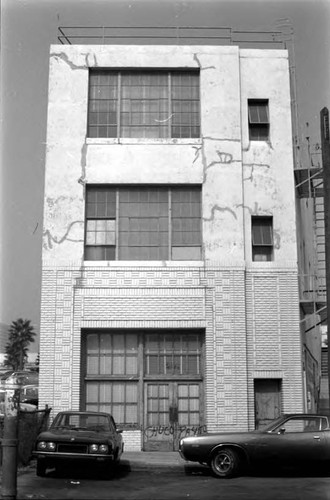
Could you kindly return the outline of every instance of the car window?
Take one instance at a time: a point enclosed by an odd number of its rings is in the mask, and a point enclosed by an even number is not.
[[[70,414],[65,414],[59,415],[53,423],[53,427],[62,427],[72,429],[83,429],[98,432],[105,432],[109,431],[109,420],[106,415],[99,415],[77,414],[74,413]]]
[[[273,432],[285,433],[306,432],[313,432],[321,430],[325,428],[327,424],[326,419],[319,417],[305,417],[299,418],[295,417],[288,420],[282,423],[273,430]]]

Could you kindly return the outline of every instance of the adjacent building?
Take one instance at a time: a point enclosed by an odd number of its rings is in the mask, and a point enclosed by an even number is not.
[[[181,436],[208,431],[250,430],[261,426],[282,413],[306,410],[306,390],[302,366],[303,351],[299,297],[297,229],[288,51],[281,49],[244,49],[237,46],[113,45],[52,45],[50,53],[50,64],[44,218],[40,352],[40,405],[49,404],[54,413],[66,408],[110,411],[124,432],[125,450],[174,450]]]

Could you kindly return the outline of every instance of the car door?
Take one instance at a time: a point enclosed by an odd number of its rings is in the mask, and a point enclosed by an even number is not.
[[[322,417],[295,416],[289,418],[270,431],[261,434],[259,439],[255,444],[253,454],[254,459],[284,462],[294,464],[307,460],[314,461],[329,459],[329,448],[330,444],[329,437],[329,430],[325,430],[327,423],[326,419],[322,420]]]

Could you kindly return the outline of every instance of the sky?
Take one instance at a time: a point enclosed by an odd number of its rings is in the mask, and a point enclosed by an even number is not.
[[[1,110],[0,231],[0,323],[8,324],[19,318],[30,319],[38,335],[40,324],[41,268],[42,230],[47,112],[48,73],[50,44],[58,43],[58,26],[227,26],[239,30],[276,30],[280,25],[293,26],[294,52],[300,142],[303,149],[307,149],[308,139],[312,149],[319,141],[319,114],[323,107],[330,107],[330,0],[205,0],[175,1],[171,0],[1,0],[1,47],[0,74]],[[38,351],[37,341],[30,349]],[[315,154],[313,162],[317,164],[319,156]]]

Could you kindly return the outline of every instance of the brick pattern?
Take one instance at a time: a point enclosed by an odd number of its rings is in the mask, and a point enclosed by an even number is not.
[[[247,272],[246,286],[247,308],[247,340],[248,374],[249,414],[249,424],[251,428],[254,421],[254,391],[253,382],[255,378],[273,378],[282,379],[282,412],[299,412],[303,410],[302,359],[302,350],[299,326],[299,302],[297,273],[291,272]]]
[[[124,430],[122,434],[123,438],[124,446],[124,452],[127,451],[141,451],[142,447],[142,435],[141,431],[137,430]]]
[[[297,411],[302,408],[301,354],[298,309],[297,277],[292,271],[273,270],[262,273],[237,268],[209,266],[188,268],[104,268],[71,266],[58,268],[44,266],[43,273],[42,301],[40,387],[40,404],[52,406],[54,413],[66,408],[79,409],[80,391],[80,346],[81,328],[205,328],[204,404],[204,422],[209,430],[237,430],[254,428],[254,407],[253,378],[283,378],[283,406],[286,411]],[[135,450],[141,445],[140,431],[125,431],[126,439]]]

